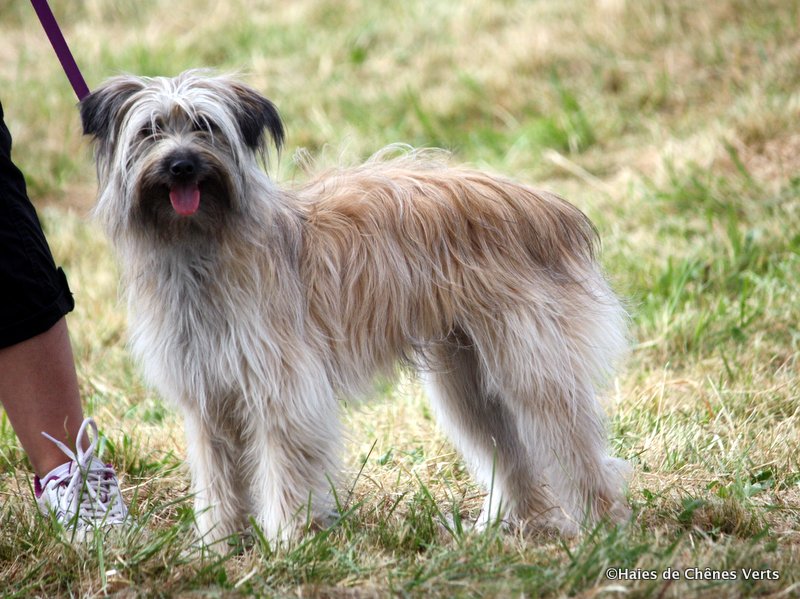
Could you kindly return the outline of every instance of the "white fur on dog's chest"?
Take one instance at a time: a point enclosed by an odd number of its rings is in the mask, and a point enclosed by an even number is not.
[[[159,280],[145,287],[159,291],[152,293],[143,293],[144,285],[132,288],[129,295],[129,308],[132,351],[144,366],[146,378],[167,398],[179,404],[185,401],[202,402],[233,395],[249,396],[253,378],[264,379],[262,372],[270,372],[272,376],[259,382],[262,396],[265,383],[275,396],[279,393],[281,356],[269,323],[263,314],[252,311],[252,301],[236,302],[237,295],[247,301],[249,292],[231,289],[225,296],[229,301],[221,301],[220,291],[205,277],[200,277],[185,270],[177,271],[165,265]]]

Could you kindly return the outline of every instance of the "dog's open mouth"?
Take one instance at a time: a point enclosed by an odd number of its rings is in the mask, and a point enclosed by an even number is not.
[[[188,216],[193,214],[198,210],[200,202],[200,190],[197,183],[175,183],[170,188],[169,195],[172,206],[176,213],[182,216]]]

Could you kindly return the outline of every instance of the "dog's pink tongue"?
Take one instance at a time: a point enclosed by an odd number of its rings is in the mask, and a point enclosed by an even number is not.
[[[197,184],[177,185],[171,187],[169,195],[171,203],[174,209],[179,215],[186,216],[194,214],[198,210],[200,201],[200,191]]]

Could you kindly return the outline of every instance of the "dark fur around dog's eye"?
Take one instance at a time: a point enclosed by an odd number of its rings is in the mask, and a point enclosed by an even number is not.
[[[249,148],[255,150],[263,148],[265,144],[264,135],[265,131],[269,134],[279,151],[282,147],[285,135],[283,124],[277,109],[273,103],[251,88],[237,83],[232,85],[238,101],[236,106],[237,120],[243,139]]]
[[[86,96],[80,103],[80,112],[84,134],[92,136],[99,140],[104,141],[108,139],[114,121],[119,117],[121,112],[132,95],[144,88],[143,82],[126,77],[111,79],[107,84]]]
[[[146,139],[157,136],[163,131],[165,125],[163,119],[157,118],[149,122],[139,130],[139,135],[140,139]]]
[[[192,122],[192,129],[196,132],[203,133],[218,134],[220,130],[219,126],[213,121],[205,117],[200,117]]]

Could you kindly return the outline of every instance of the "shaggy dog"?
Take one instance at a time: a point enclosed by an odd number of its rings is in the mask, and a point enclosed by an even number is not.
[[[150,382],[184,413],[198,530],[207,544],[245,528],[250,514],[270,539],[288,539],[311,521],[322,522],[332,509],[331,486],[339,471],[342,440],[337,397],[363,395],[376,375],[392,375],[399,360],[418,368],[426,382],[435,414],[479,482],[491,489],[478,522],[483,525],[498,518],[553,527],[568,535],[605,516],[618,521],[627,515],[623,491],[626,463],[608,456],[604,420],[596,395],[626,343],[625,313],[603,277],[595,259],[596,231],[581,211],[556,196],[496,176],[444,165],[421,152],[393,158],[379,155],[360,167],[330,171],[295,189],[282,189],[269,179],[260,166],[270,137],[279,149],[285,134],[275,106],[254,90],[230,78],[190,71],[175,78],[114,77],[81,102],[84,132],[95,138],[99,189],[96,211],[119,255],[128,302],[132,349]]]

